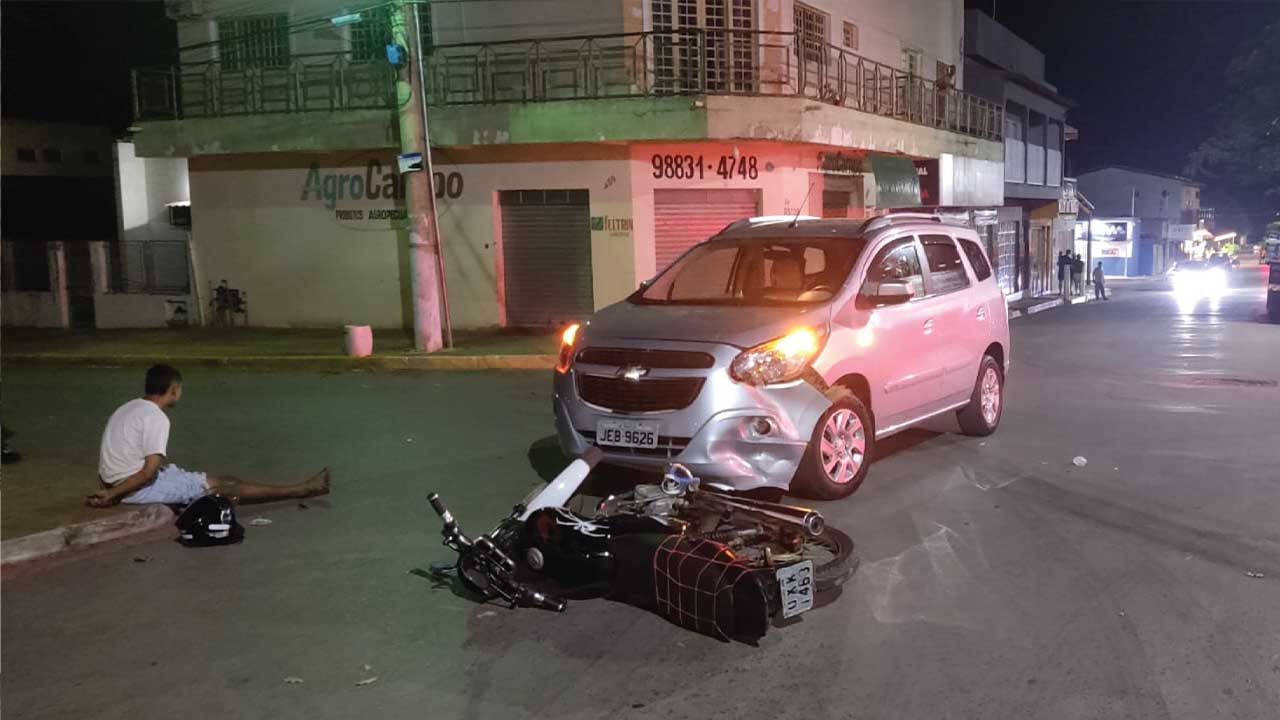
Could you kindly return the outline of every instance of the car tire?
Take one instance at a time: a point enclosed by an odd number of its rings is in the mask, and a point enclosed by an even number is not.
[[[981,363],[969,404],[956,413],[961,430],[966,435],[980,437],[991,435],[998,427],[1003,411],[1004,404],[1003,399],[1004,377],[1000,364],[990,355],[985,355]]]
[[[848,496],[858,489],[868,474],[874,443],[874,427],[871,414],[859,398],[850,393],[840,397],[819,418],[791,486],[793,494],[807,499],[832,500]]]

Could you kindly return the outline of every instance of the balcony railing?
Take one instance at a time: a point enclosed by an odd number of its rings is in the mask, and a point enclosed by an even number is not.
[[[886,117],[991,140],[1002,138],[1003,110],[994,103],[828,44],[808,41],[793,34],[751,31],[690,29],[686,30],[436,46],[425,64],[428,99],[433,106],[687,95],[732,95],[802,97]],[[349,52],[294,56],[287,67],[226,69],[215,61],[133,71],[134,110],[137,120],[150,120],[395,107],[395,71],[382,61],[355,62]]]

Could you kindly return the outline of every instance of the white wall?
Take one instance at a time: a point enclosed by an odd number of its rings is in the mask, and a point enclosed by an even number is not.
[[[198,324],[197,309],[193,298],[186,295],[174,296],[114,293],[107,294],[94,293],[95,327],[105,329],[162,327],[167,325],[172,314],[172,305],[183,305],[188,315],[187,324]]]
[[[940,204],[946,206],[997,206],[1003,204],[1004,166],[1002,162],[942,153],[939,158],[940,185],[939,190]]]
[[[1095,205],[1098,215],[1134,216],[1145,218],[1161,218],[1172,224],[1181,223],[1181,212],[1186,204],[1194,200],[1195,187],[1174,178],[1144,174],[1120,168],[1105,168],[1079,175],[1078,182],[1081,193]],[[1135,202],[1131,196],[1135,188],[1139,192]],[[1191,188],[1191,194],[1186,193],[1187,188]]]
[[[843,21],[848,21],[857,25],[859,30],[859,54],[890,66],[905,70],[902,59],[902,49],[909,46],[923,52],[921,75],[928,79],[936,79],[936,60],[956,66],[956,86],[963,87],[963,61],[962,44],[964,25],[963,0],[811,0],[805,4],[828,14],[828,42],[838,46],[842,44]],[[781,3],[781,30],[790,32],[794,29],[793,16],[794,0],[760,0],[765,6]]]
[[[406,220],[381,217],[404,208],[404,200],[350,198],[350,179],[343,198],[328,201],[308,189],[312,161],[317,163],[316,183],[326,176],[359,176],[362,187],[372,159],[381,169],[372,176],[379,187],[395,161],[390,149],[357,153],[205,158],[194,160],[191,178],[195,254],[205,279],[215,284],[225,278],[230,286],[247,291],[251,325],[326,327],[352,323],[402,328],[410,317]],[[451,312],[456,327],[492,326],[499,323],[496,203],[497,191],[523,189],[588,189],[591,216],[630,218],[630,183],[626,160],[554,160],[555,152],[522,161],[504,149],[437,153],[434,170],[446,178],[454,174],[462,179],[462,193],[437,202]],[[593,232],[592,253],[595,304],[598,308],[624,297],[635,284],[631,233]]]
[[[116,175],[120,239],[128,241],[163,240],[185,240],[185,231],[169,225],[167,203],[190,201],[187,159],[183,158],[142,158],[135,155],[133,142],[117,142],[115,146],[117,162]]]
[[[636,0],[486,0],[482,2],[446,2],[433,5],[430,10],[435,43],[484,42],[517,38],[620,33],[624,31],[624,8]],[[217,40],[217,19],[227,17],[285,13],[294,26],[311,21],[290,35],[290,48],[294,54],[344,51],[349,48],[350,25],[338,28],[322,21],[374,3],[350,2],[346,0],[259,0],[251,4],[238,0],[204,0],[202,16],[178,20],[179,46],[193,48],[182,53],[183,62],[207,61],[216,57],[213,47],[191,47]]]

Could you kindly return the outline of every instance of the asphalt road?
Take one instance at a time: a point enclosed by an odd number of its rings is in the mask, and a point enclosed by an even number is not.
[[[1263,322],[1263,273],[1249,266],[1227,296],[1180,307],[1170,293],[1142,284],[1121,286],[1112,301],[1058,309],[1017,321],[1004,425],[986,441],[961,437],[950,419],[891,441],[858,495],[820,508],[858,541],[864,564],[837,600],[768,635],[759,647],[722,643],[686,632],[647,612],[607,601],[577,602],[564,614],[476,606],[415,572],[447,556],[424,496],[436,489],[454,506],[465,528],[483,530],[537,481],[528,452],[550,429],[549,379],[542,373],[328,375],[254,374],[189,369],[183,405],[174,411],[171,457],[184,465],[278,480],[332,465],[337,490],[328,500],[246,508],[241,519],[270,518],[237,547],[189,551],[162,537],[9,576],[3,583],[2,695],[6,718],[381,718],[1187,718],[1276,718],[1280,693],[1280,327]],[[136,370],[5,368],[5,420],[20,429],[25,453],[94,456],[100,425],[114,405],[137,391]]]

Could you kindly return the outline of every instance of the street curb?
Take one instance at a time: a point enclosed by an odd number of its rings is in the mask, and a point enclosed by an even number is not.
[[[148,505],[107,518],[60,527],[26,536],[3,541],[0,545],[0,568],[7,569],[16,564],[47,558],[61,553],[143,533],[171,524],[175,518],[173,512],[165,505]]]
[[[1059,297],[1021,309],[1010,309],[1009,316],[1011,320],[1031,315],[1068,304],[1073,305],[1083,304],[1092,301],[1090,297],[1083,295],[1071,298],[1068,302]]]
[[[233,357],[217,356],[167,357],[169,361],[180,365],[229,368],[299,370],[374,370],[378,371],[413,370],[551,370],[558,359],[553,355],[481,355],[465,356],[397,355],[354,358],[327,356],[255,356]],[[158,360],[156,355],[132,355],[98,356],[49,353],[4,354],[1,358],[5,363],[132,367],[153,365]]]

